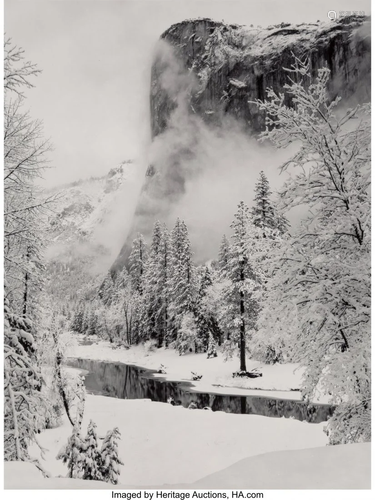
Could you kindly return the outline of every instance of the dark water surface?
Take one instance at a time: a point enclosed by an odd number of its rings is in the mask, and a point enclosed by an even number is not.
[[[222,411],[230,413],[260,415],[270,417],[291,417],[301,421],[307,421],[313,423],[319,423],[328,419],[333,414],[334,406],[324,404],[310,404],[300,401],[260,396],[244,396],[225,394],[205,393],[197,391],[191,383],[178,381],[167,381],[162,378],[158,378],[155,370],[144,369],[137,366],[116,362],[109,362],[78,358],[68,358],[66,365],[76,368],[82,369],[88,372],[85,376],[85,385],[88,392],[92,394],[114,397],[122,399],[149,399],[153,401],[166,403],[169,397],[181,402],[182,406],[187,407],[193,402],[200,408],[208,407],[215,411]]]

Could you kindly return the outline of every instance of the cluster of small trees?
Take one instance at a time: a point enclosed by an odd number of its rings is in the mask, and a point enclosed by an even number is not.
[[[120,438],[120,433],[117,427],[107,432],[100,449],[96,430],[96,424],[91,420],[88,426],[86,438],[82,438],[79,431],[79,426],[74,426],[72,433],[67,443],[56,457],[68,465],[68,477],[77,479],[94,480],[109,482],[113,484],[117,484],[120,472],[118,467],[123,464],[118,455],[118,441]]]

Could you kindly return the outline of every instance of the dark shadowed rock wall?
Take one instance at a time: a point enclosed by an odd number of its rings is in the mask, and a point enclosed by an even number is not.
[[[271,87],[277,92],[281,92],[289,74],[282,68],[290,68],[295,56],[309,62],[311,74],[315,76],[320,68],[326,66],[330,69],[329,98],[333,99],[339,94],[346,106],[370,100],[370,19],[363,17],[346,17],[335,22],[293,25],[286,23],[264,29],[225,24],[208,19],[187,20],[172,26],[162,35],[156,48],[151,74],[150,104],[153,145],[151,149],[150,164],[135,215],[133,228],[113,268],[121,267],[127,260],[132,239],[138,231],[149,237],[155,220],[167,220],[171,207],[175,206],[184,194],[186,179],[196,174],[190,166],[197,158],[203,127],[210,128],[230,127],[233,119],[246,134],[255,135],[264,128],[265,118],[250,100],[266,98],[266,88]]]
[[[329,92],[332,99],[338,95],[347,100],[354,95],[356,100],[367,101],[370,97],[370,61],[369,22],[362,18],[351,17],[330,23],[303,24],[294,26],[284,23],[264,29],[227,25],[207,19],[183,22],[172,26],[160,37],[172,46],[176,56],[186,70],[197,76],[197,85],[188,97],[191,105],[191,111],[196,113],[206,122],[219,124],[225,115],[231,115],[242,122],[249,132],[260,132],[264,127],[264,118],[249,100],[264,99],[268,86],[280,93],[288,79],[288,74],[282,68],[289,68],[294,60],[293,54],[302,59],[308,59],[312,75],[316,75],[319,68],[326,66],[332,71]],[[167,67],[162,57],[156,57],[152,70],[151,93],[151,124],[153,137],[160,134],[167,128],[170,115],[176,104],[163,86],[162,75]]]

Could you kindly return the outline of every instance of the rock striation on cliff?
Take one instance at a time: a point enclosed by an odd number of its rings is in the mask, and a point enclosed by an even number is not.
[[[208,19],[189,20],[173,25],[160,38],[169,44],[182,67],[195,77],[195,85],[187,96],[192,112],[199,115],[205,122],[218,124],[228,114],[241,121],[247,130],[258,132],[264,128],[264,118],[250,100],[266,98],[266,88],[271,87],[277,92],[281,91],[289,75],[282,68],[289,68],[294,61],[294,55],[301,59],[309,61],[312,76],[316,75],[319,68],[326,66],[332,71],[329,92],[332,99],[339,95],[346,100],[353,96],[360,101],[369,101],[370,94],[370,20],[362,16],[351,16],[328,23],[302,24],[294,25],[283,23],[263,29],[252,27],[225,24]],[[150,103],[152,136],[156,136],[167,128],[170,115],[177,105],[176,97],[165,88],[162,76],[169,67],[163,56],[157,53],[152,68]]]
[[[186,20],[172,26],[162,34],[156,47],[151,73],[150,106],[152,144],[150,156],[150,164],[135,215],[133,227],[114,267],[121,267],[127,259],[131,242],[138,230],[148,237],[156,220],[166,220],[184,194],[186,182],[194,176],[199,176],[199,157],[200,145],[207,130],[230,129],[234,122],[240,131],[250,136],[258,134],[264,127],[266,120],[252,100],[266,98],[266,89],[270,87],[280,93],[291,75],[283,68],[290,68],[296,57],[309,63],[311,75],[315,76],[320,68],[327,66],[331,73],[327,97],[332,100],[340,95],[344,106],[370,101],[370,19],[363,16],[349,16],[332,22],[294,25],[283,23],[265,28],[249,26],[229,25],[209,19]]]

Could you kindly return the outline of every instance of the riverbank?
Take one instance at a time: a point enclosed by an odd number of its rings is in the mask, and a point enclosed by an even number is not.
[[[266,365],[254,360],[247,359],[247,371],[257,369],[262,373],[262,377],[254,378],[233,378],[232,373],[239,370],[239,359],[235,357],[226,361],[220,352],[216,358],[208,359],[205,353],[180,356],[175,350],[162,348],[150,352],[142,345],[133,346],[129,349],[119,348],[113,348],[113,345],[94,336],[88,338],[81,335],[74,335],[77,341],[75,345],[68,350],[67,356],[87,359],[119,362],[135,365],[154,370],[159,370],[162,364],[166,373],[157,375],[169,381],[190,381],[195,389],[201,392],[209,392],[219,394],[244,395],[255,395],[297,400],[301,399],[300,389],[304,370],[297,364],[284,364]],[[317,392],[313,402],[328,403],[330,398]],[[192,372],[203,376],[199,381],[192,381]],[[94,342],[89,345],[86,340]]]

